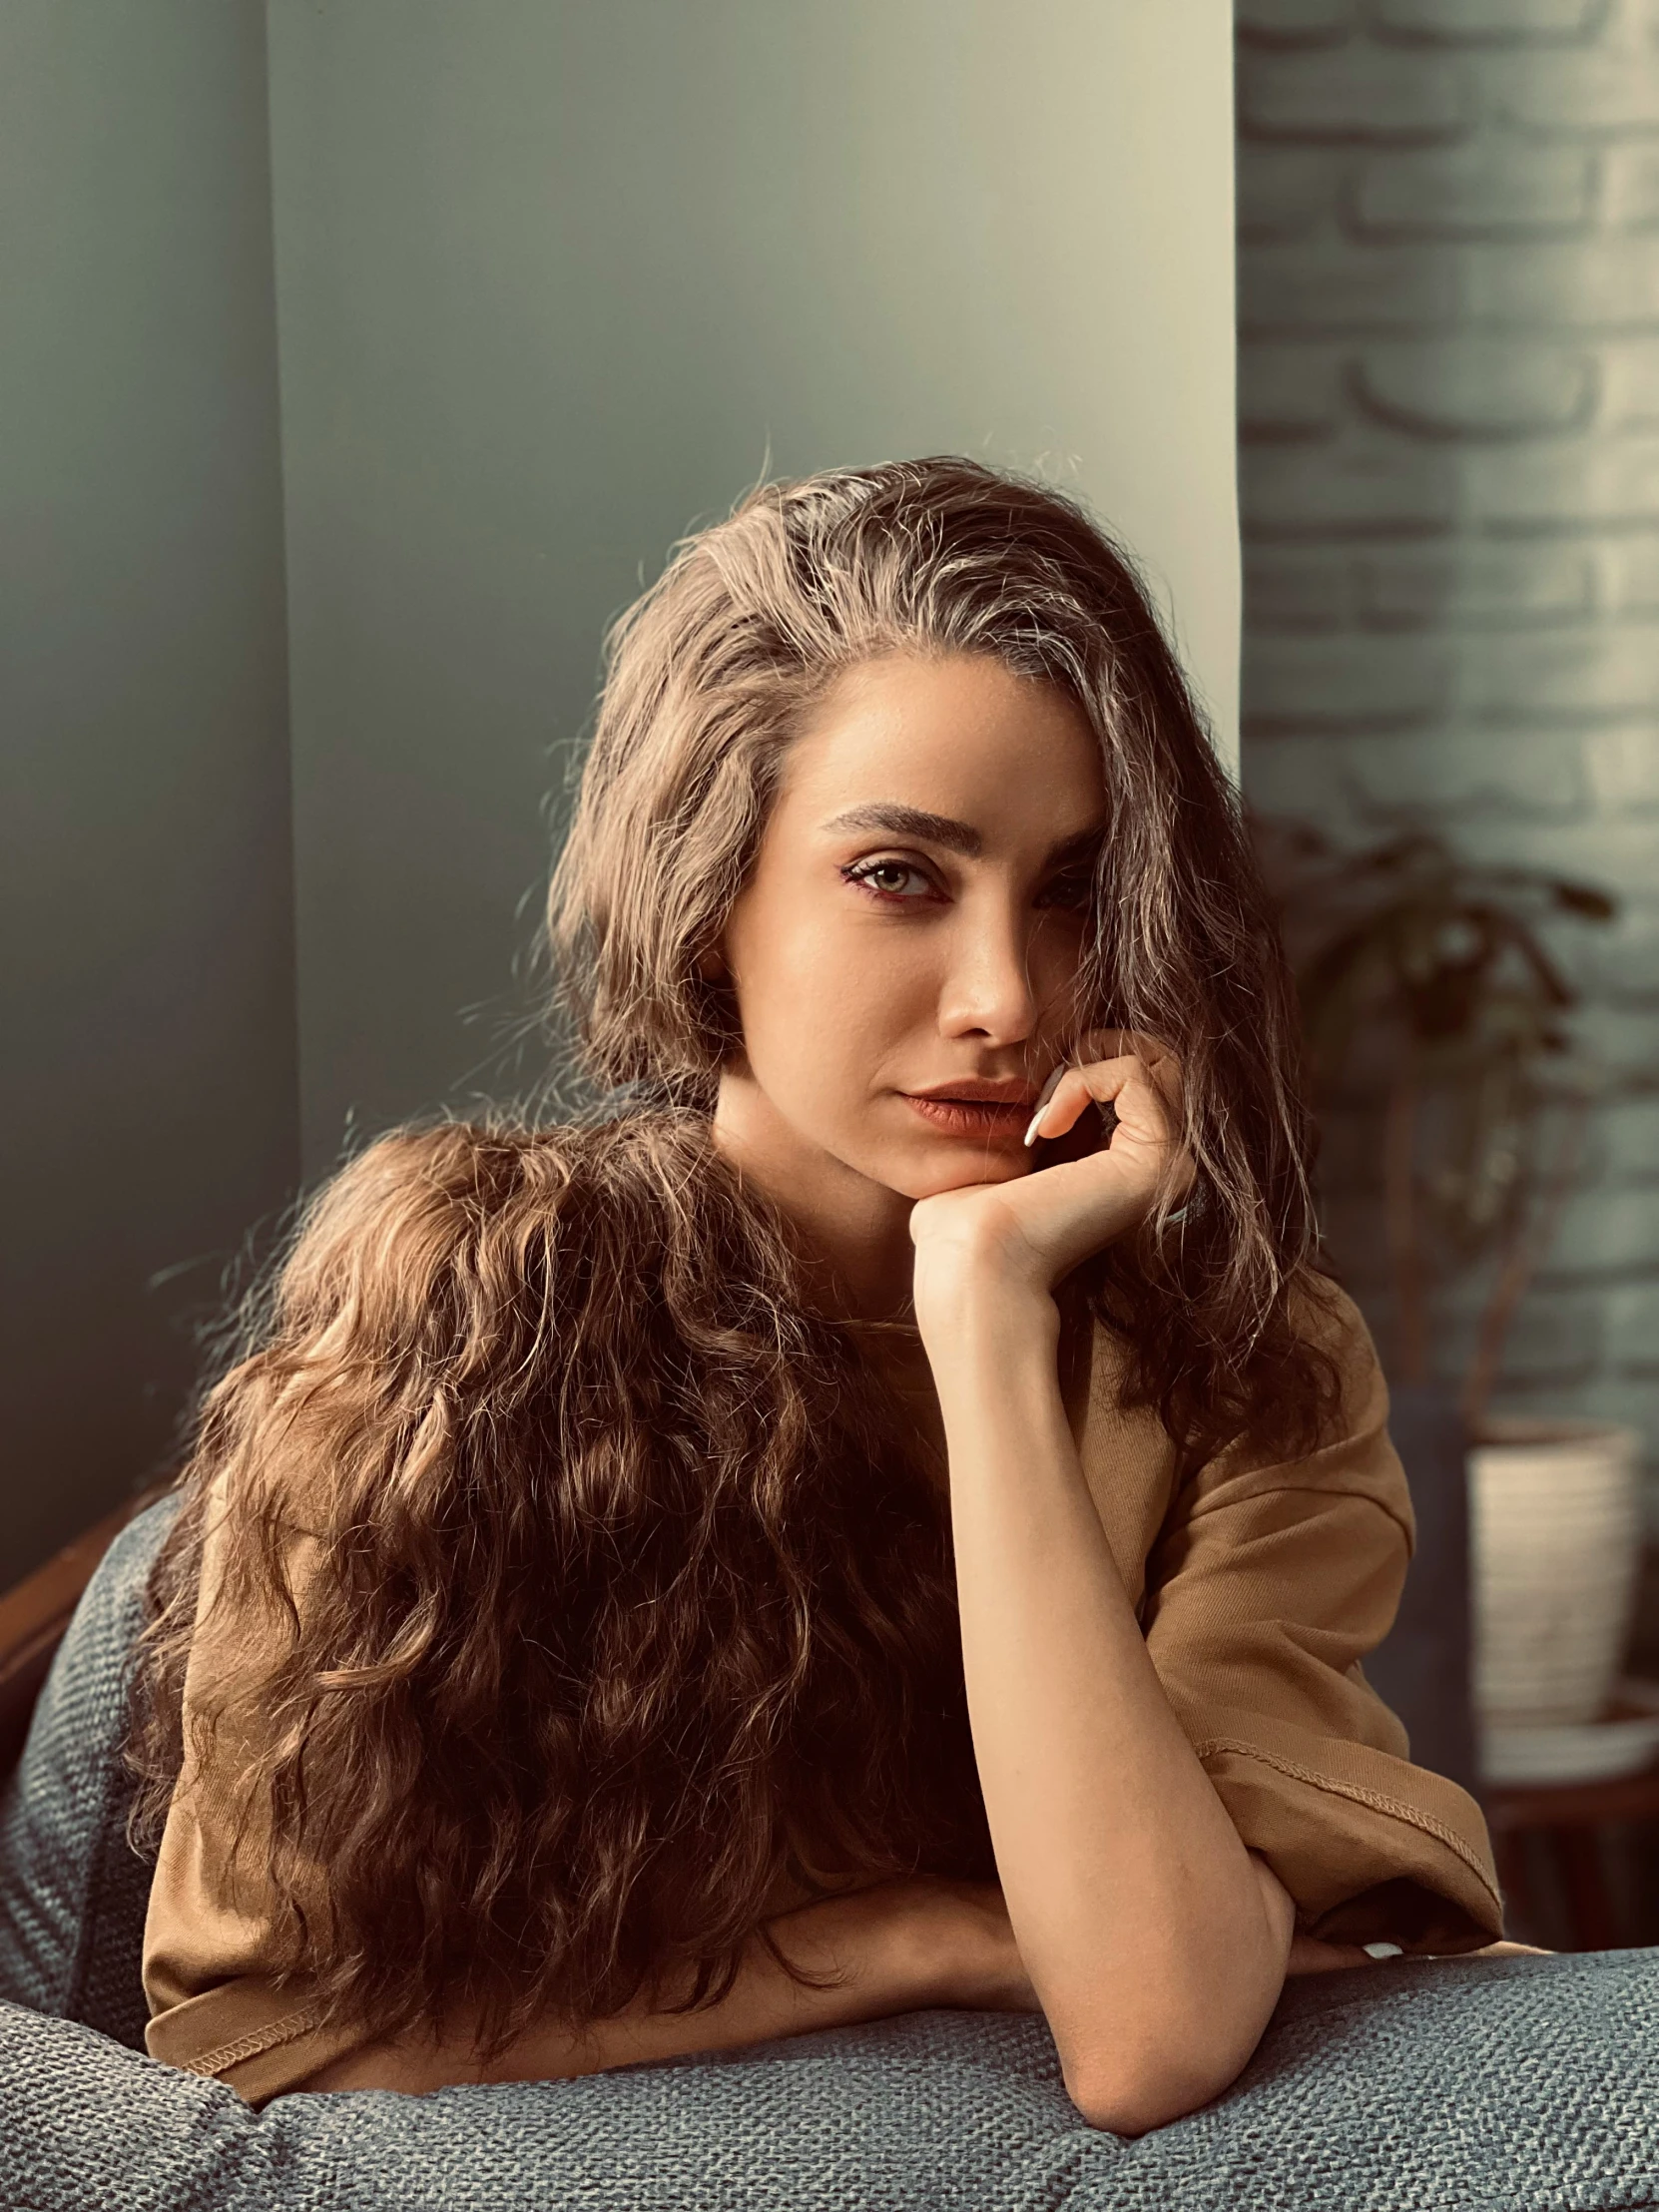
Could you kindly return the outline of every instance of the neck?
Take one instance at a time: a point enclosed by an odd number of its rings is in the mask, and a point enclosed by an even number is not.
[[[711,1131],[716,1148],[736,1167],[742,1180],[754,1186],[779,1209],[796,1232],[811,1288],[822,1310],[846,1320],[912,1324],[913,1251],[908,1226],[912,1200],[858,1172],[809,1140],[782,1118],[750,1076],[723,1072]]]

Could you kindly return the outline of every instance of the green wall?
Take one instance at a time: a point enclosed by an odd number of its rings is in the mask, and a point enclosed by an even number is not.
[[[1087,492],[1167,582],[1192,660],[1232,740],[1239,608],[1234,487],[1231,15],[1215,0],[609,0],[589,7],[536,0],[275,0],[272,63],[290,588],[303,1148],[308,1173],[334,1159],[350,1113],[370,1129],[444,1096],[511,1089],[539,1064],[506,1048],[526,995],[508,977],[529,936],[551,845],[540,804],[557,779],[549,748],[579,735],[591,714],[601,630],[693,521],[718,515],[761,473],[950,449],[1050,472]]]
[[[282,560],[263,12],[248,0],[6,0],[0,11],[0,874],[3,878],[5,1257],[0,1584],[11,1580],[163,1462],[198,1361],[192,1328],[219,1303],[221,1271],[251,1226],[285,1203],[298,1174]]]
[[[1151,564],[1224,739],[1234,743],[1238,614],[1233,407],[1231,10],[1216,0],[6,0],[0,11],[1,423],[8,947],[6,1470],[0,1501],[0,1581],[9,1579],[166,1461],[225,1266],[359,1131],[438,1104],[512,1095],[540,1077],[524,963],[559,821],[546,803],[592,712],[601,632],[688,527],[719,514],[761,473],[950,448],[1045,472],[1089,497]]]

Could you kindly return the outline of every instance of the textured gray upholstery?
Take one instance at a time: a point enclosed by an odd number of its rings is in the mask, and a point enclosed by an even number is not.
[[[1292,1984],[1252,2065],[1230,2093],[1207,2110],[1133,2143],[1082,2127],[1064,2093],[1047,2029],[1034,2017],[931,2011],[712,2057],[628,2069],[573,2082],[449,2089],[420,2099],[377,2093],[281,2096],[256,2115],[223,2085],[177,2072],[143,2055],[137,1973],[146,1870],[118,1836],[125,1795],[113,1749],[143,1573],[171,1508],[164,1503],[127,1530],[94,1579],[52,1673],[20,1773],[0,1812],[0,2208],[24,2212],[535,2212],[954,2207],[1013,2212],[1600,2212],[1659,2204],[1659,1954],[1647,1951],[1479,1962],[1403,1962]]]
[[[0,1799],[0,1997],[90,2025],[142,2051],[146,2009],[139,1978],[144,1919],[151,1868],[128,1848],[123,1830],[132,1789],[118,1758],[129,1656],[142,1624],[144,1578],[179,1505],[176,1493],[149,1507],[120,1533],[88,1585],[44,1686],[22,1760]]]
[[[256,2116],[226,2087],[177,2073],[79,2026],[0,2006],[0,2204],[49,2212],[512,2212],[690,2207],[798,2212],[864,2207],[1019,2208],[1019,2212],[1598,2212],[1659,2202],[1659,1969],[1651,1952],[1577,1958],[1399,1965],[1296,1985],[1245,2079],[1216,2106],[1132,2143],[1081,2127],[1060,2085],[1049,2037],[1035,2018],[934,2012],[772,2044],[738,2055],[637,2068],[572,2082],[451,2089],[418,2099],[370,2092],[281,2096]]]

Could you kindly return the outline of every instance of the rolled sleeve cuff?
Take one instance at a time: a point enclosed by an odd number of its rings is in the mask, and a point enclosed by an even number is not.
[[[155,2014],[146,2027],[146,2048],[153,2058],[197,2074],[222,2080],[256,2109],[278,2094],[301,2085],[311,2075],[368,2039],[365,2029],[347,2024],[329,2028],[305,1981],[299,1979],[280,1987],[263,1975],[244,1975],[213,1986]]]
[[[1345,1942],[1393,1941],[1409,1952],[1455,1952],[1477,1948],[1502,1936],[1502,1907],[1483,1818],[1471,1797],[1449,1781],[1366,1745],[1327,1739],[1306,1743],[1279,1743],[1253,1730],[1212,1734],[1194,1747],[1245,1845],[1262,1855],[1297,1904],[1299,1927],[1316,1938]]]

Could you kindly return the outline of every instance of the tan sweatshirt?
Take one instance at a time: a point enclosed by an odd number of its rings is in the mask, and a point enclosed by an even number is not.
[[[1120,1349],[1104,1329],[1069,1339],[1062,1350],[1062,1386],[1081,1465],[1165,1692],[1245,1844],[1263,1855],[1295,1901],[1306,1933],[1346,1941],[1399,1940],[1407,1950],[1465,1951],[1501,1936],[1501,1910],[1488,1835],[1477,1804],[1449,1781],[1410,1765],[1404,1730],[1366,1682],[1360,1663],[1392,1622],[1413,1538],[1407,1484],[1386,1430],[1387,1394],[1369,1333],[1353,1302],[1339,1296],[1334,1324],[1318,1325],[1344,1371],[1342,1437],[1306,1458],[1266,1465],[1224,1452],[1176,1491],[1174,1449],[1153,1411],[1124,1412],[1119,1401]],[[258,2106],[369,2039],[363,2030],[325,2024],[302,1982],[272,1986],[268,1907],[242,1857],[233,1876],[226,1825],[226,1773],[197,1775],[188,1762],[166,1826],[150,1900],[142,1961],[152,2056],[226,2081]],[[941,1445],[936,1405],[898,1380],[901,1365],[877,1338],[869,1349],[915,1407],[918,1431]],[[199,1638],[186,1684],[187,1720],[193,1687],[235,1655]],[[215,1578],[212,1537],[202,1577],[205,1607]]]

